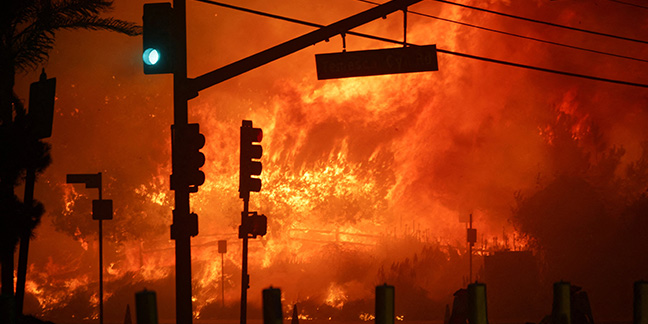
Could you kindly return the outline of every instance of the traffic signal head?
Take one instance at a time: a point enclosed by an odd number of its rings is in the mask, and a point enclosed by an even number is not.
[[[174,36],[175,27],[173,10],[170,3],[152,3],[148,4],[144,4],[143,17],[143,65],[145,74],[160,74],[173,72],[174,58],[173,52],[174,46]]]
[[[243,219],[242,217],[243,222],[239,229],[239,238],[243,238],[246,237],[251,238],[255,238],[258,236],[263,236],[267,234],[267,217],[264,215],[258,215],[257,212],[252,212],[248,213],[244,212],[242,213]]]
[[[262,171],[262,164],[259,160],[262,156],[263,151],[261,145],[257,144],[261,142],[264,134],[260,128],[253,128],[251,121],[244,120],[240,130],[240,179],[239,186],[240,198],[249,199],[249,192],[259,192],[261,189],[261,179],[258,178]]]
[[[143,57],[143,61],[145,65],[152,66],[158,63],[159,63],[160,55],[158,49],[151,47],[144,49]]]
[[[55,96],[56,82],[56,78],[47,79],[44,69],[43,70],[40,80],[31,84],[29,95],[29,116],[32,123],[32,133],[39,139],[51,137],[54,111]]]
[[[255,214],[249,217],[250,224],[249,225],[249,234],[253,237],[251,238],[255,238],[258,236],[262,236],[266,235],[267,231],[267,217],[264,215],[259,215]]]
[[[197,192],[197,187],[203,184],[205,180],[205,173],[199,169],[205,164],[205,155],[199,150],[205,146],[205,136],[199,132],[199,124],[189,124],[185,125],[172,125],[172,132],[173,160],[174,168],[172,178],[172,185],[174,190],[176,186],[189,186],[190,192]]]

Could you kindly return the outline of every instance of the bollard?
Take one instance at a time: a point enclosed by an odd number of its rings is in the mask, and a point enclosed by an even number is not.
[[[468,285],[468,308],[469,312],[468,317],[468,324],[488,324],[487,305],[486,284],[476,282]]]
[[[648,282],[642,280],[634,283],[633,306],[633,324],[648,324]]]
[[[262,293],[263,309],[263,318],[264,324],[283,324],[283,314],[281,302],[281,290],[271,286],[270,288],[264,289]]]
[[[571,286],[569,282],[560,281],[555,283],[553,289],[553,300],[552,311],[551,316],[554,324],[571,324],[570,295]]]
[[[158,318],[156,298],[156,293],[153,291],[149,291],[145,289],[135,294],[136,316],[137,324],[158,324]]]
[[[375,324],[394,324],[395,320],[395,287],[386,284],[376,287],[375,296]]]

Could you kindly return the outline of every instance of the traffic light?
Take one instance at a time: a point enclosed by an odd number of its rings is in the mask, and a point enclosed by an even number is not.
[[[198,232],[198,219],[197,214],[191,213],[185,216],[179,216],[174,209],[173,214],[173,222],[171,226],[170,235],[171,239],[174,240],[185,237],[189,236],[193,237],[197,236]],[[182,219],[178,219],[178,217],[182,217]]]
[[[248,216],[246,212],[242,212],[243,218],[243,224],[239,228],[239,238],[243,238],[247,236],[249,238],[255,238],[258,236],[262,236],[266,235],[267,231],[267,217],[264,215],[258,215],[257,212],[252,212]]]
[[[143,15],[143,63],[145,74],[156,74],[173,73],[174,59],[173,51],[174,45],[175,20],[173,10],[170,3],[151,3],[144,4]]]
[[[47,138],[51,137],[54,111],[55,96],[56,82],[56,78],[48,79],[43,68],[39,82],[35,82],[30,85],[29,100],[29,116],[32,122],[31,129],[32,133],[39,139]]]
[[[172,125],[172,139],[174,171],[172,175],[171,184],[174,190],[180,186],[189,186],[190,192],[197,192],[199,186],[205,183],[205,173],[199,169],[205,164],[205,155],[199,150],[205,146],[205,136],[199,132],[199,124],[195,124],[183,125]]]
[[[252,121],[244,120],[240,129],[240,177],[239,186],[240,198],[249,199],[249,194],[251,191],[255,192],[259,192],[261,188],[261,179],[258,178],[262,171],[262,163],[258,161],[261,157],[263,152],[261,145],[254,143],[260,143],[263,137],[263,133],[261,129],[252,127]]]
[[[264,215],[257,215],[256,212],[248,218],[249,222],[248,226],[249,232],[253,239],[257,236],[262,236],[266,235],[267,231],[267,217]]]

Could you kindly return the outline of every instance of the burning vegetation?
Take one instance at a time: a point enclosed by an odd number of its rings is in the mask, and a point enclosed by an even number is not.
[[[595,318],[622,319],[630,318],[632,282],[648,274],[644,234],[648,229],[648,92],[644,89],[490,64],[439,54],[439,72],[324,81],[315,81],[313,53],[342,51],[340,39],[332,39],[205,91],[189,103],[190,122],[197,122],[206,138],[205,183],[191,199],[192,211],[199,215],[199,235],[192,239],[194,316],[200,319],[237,318],[241,277],[241,251],[237,232],[242,204],[238,198],[238,124],[248,118],[264,130],[263,189],[252,195],[250,208],[268,216],[268,235],[250,242],[250,317],[260,317],[261,288],[281,287],[287,317],[298,303],[300,319],[337,320],[372,320],[374,286],[387,282],[396,287],[396,310],[401,320],[441,320],[454,292],[467,284],[469,265],[465,232],[467,216],[472,213],[479,237],[474,251],[473,277],[489,285],[489,304],[502,306],[512,285],[523,282],[535,308],[524,314],[493,309],[495,315],[538,322],[550,309],[551,282],[567,279],[589,291]],[[171,81],[166,76],[143,76],[139,62],[140,40],[88,35],[82,45],[72,34],[63,33],[46,71],[58,79],[54,134],[51,139],[53,164],[36,185],[36,196],[47,208],[31,249],[25,311],[53,320],[69,321],[98,318],[97,229],[90,216],[92,194],[65,184],[65,173],[104,172],[104,196],[114,200],[114,219],[104,223],[104,307],[107,321],[121,321],[127,304],[133,304],[134,293],[144,288],[157,291],[160,318],[174,318],[174,255],[169,233],[173,197],[169,188],[170,161]],[[412,14],[409,18],[408,41],[500,59],[646,83],[646,64],[521,41]],[[196,3],[188,3],[189,75],[195,76],[309,31],[305,28]],[[612,2],[510,1],[467,1],[494,10],[638,37],[648,34],[647,13]],[[648,58],[648,47],[522,23],[427,0],[411,10],[527,35],[541,34],[561,42],[613,51],[619,48],[633,56]],[[352,0],[318,1],[297,0],[276,4],[246,0],[241,5],[327,23],[368,8],[368,4]],[[524,251],[539,280],[528,283],[513,268],[509,279],[489,278],[487,257],[503,251]],[[362,32],[401,39],[403,17],[395,14],[360,28]],[[138,22],[141,2],[116,3],[118,16]],[[347,47],[359,49],[385,47],[382,43],[347,37]],[[228,240],[222,273],[217,241]],[[88,57],[103,62],[90,75]],[[28,86],[35,79],[29,74],[19,81]],[[221,299],[221,275],[224,279],[224,303]]]

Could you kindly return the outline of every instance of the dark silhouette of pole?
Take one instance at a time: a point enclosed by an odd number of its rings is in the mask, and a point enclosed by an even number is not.
[[[30,229],[25,229],[21,234],[20,240],[19,253],[16,289],[16,315],[22,315],[23,311],[24,299],[25,291],[26,275],[28,260],[30,233]],[[24,204],[30,209],[33,205],[33,200],[35,181],[35,170],[31,167],[27,169],[25,183]]]
[[[221,294],[222,306],[223,310],[225,308],[224,295],[224,255],[227,251],[227,240],[219,240],[218,243],[218,251],[221,255]]]
[[[472,256],[473,256],[472,252],[473,242],[469,242],[469,283],[472,283]],[[470,214],[470,218],[469,220],[470,224],[469,228],[472,229],[472,214]]]
[[[99,233],[99,292],[99,309],[100,313],[99,316],[100,320],[100,324],[103,324],[103,248],[102,223],[103,219],[99,219],[98,223],[99,223],[98,227]],[[99,186],[99,200],[102,200],[102,186]],[[101,173],[98,174],[101,176]]]
[[[247,300],[247,289],[249,289],[248,259],[248,236],[247,229],[242,238],[243,239],[242,256],[242,276],[241,291],[240,314],[240,324],[246,324]],[[243,200],[244,204],[244,209],[241,220],[241,224],[246,224],[246,218],[248,217],[249,203],[249,197]]]
[[[293,307],[293,311],[292,315],[291,324],[299,324],[299,317],[298,313],[297,304],[294,304]]]
[[[221,293],[222,305],[223,309],[225,308],[224,297],[224,253],[221,253],[221,285],[222,295]]]
[[[472,283],[472,267],[473,247],[476,242],[477,238],[476,229],[475,230],[472,226],[473,217],[471,213],[469,217],[469,222],[470,226],[467,229],[467,241],[469,244],[469,251],[468,255],[469,259],[469,283]]]
[[[187,81],[186,32],[186,0],[173,0],[173,7],[176,25],[175,27],[176,33],[173,38],[175,40],[174,49],[175,60],[173,77],[174,109],[174,124],[180,127],[188,125],[188,98],[186,88]],[[191,237],[186,230],[177,230],[173,238],[175,242],[175,256],[176,320],[176,324],[191,324],[193,319],[192,304],[191,249]],[[173,212],[173,226],[186,229],[190,212],[189,197],[190,193],[188,185],[179,185],[174,188],[175,208]],[[177,175],[180,167],[176,154],[172,154],[172,172]],[[171,150],[177,153],[178,147],[179,143],[175,143]]]

